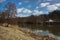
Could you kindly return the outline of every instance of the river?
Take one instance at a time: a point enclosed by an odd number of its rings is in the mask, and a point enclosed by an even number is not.
[[[60,36],[55,35],[52,33],[51,33],[47,30],[43,31],[45,30],[34,29],[36,30],[29,29],[31,30],[37,34],[42,34],[47,35],[51,35],[55,36],[55,40],[60,40]],[[26,30],[30,28],[23,27],[22,30]]]

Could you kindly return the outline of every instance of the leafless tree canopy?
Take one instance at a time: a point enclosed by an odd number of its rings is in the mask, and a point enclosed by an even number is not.
[[[6,7],[6,11],[8,12],[8,16],[6,17],[11,18],[15,18],[17,16],[15,16],[17,12],[16,13],[16,8],[15,4],[8,2],[10,3],[6,3],[8,4],[4,7]]]
[[[10,2],[6,4],[5,6],[4,13],[3,11],[0,15],[0,19],[2,22],[3,24],[3,22],[10,23],[14,23],[14,25],[17,20],[16,14],[17,14],[16,10],[17,12],[15,4]]]

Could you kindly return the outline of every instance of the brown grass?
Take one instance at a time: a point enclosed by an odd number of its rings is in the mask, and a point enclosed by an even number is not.
[[[21,31],[16,28],[10,27],[6,27],[0,26],[0,40],[36,40],[30,36],[27,35]]]

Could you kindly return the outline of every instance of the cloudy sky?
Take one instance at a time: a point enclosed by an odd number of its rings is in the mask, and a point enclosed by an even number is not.
[[[16,5],[17,11],[18,16],[17,14],[17,16],[22,17],[26,17],[32,15],[37,15],[44,14],[48,14],[48,12],[56,10],[60,10],[60,0],[0,0],[0,13],[3,9],[4,11],[4,7],[8,2],[12,2]]]

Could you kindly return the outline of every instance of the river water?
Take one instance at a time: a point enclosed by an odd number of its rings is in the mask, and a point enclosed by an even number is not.
[[[55,40],[60,40],[60,36],[55,35],[52,33],[51,33],[47,30],[43,31],[45,30],[37,30],[39,29],[35,30],[29,29],[31,30],[37,34],[42,34],[47,35],[51,35],[55,36]],[[22,28],[22,30],[26,30],[30,28],[23,27],[25,28]]]

